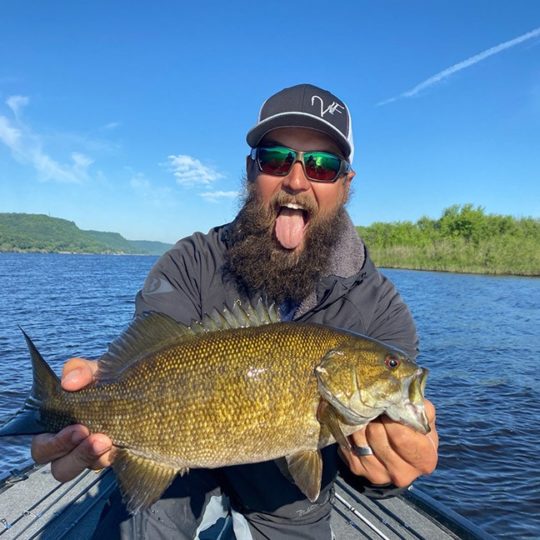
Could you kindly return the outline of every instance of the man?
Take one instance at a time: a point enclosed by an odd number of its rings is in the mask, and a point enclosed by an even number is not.
[[[323,89],[305,84],[282,90],[264,102],[256,125],[246,136],[252,150],[246,161],[246,200],[234,223],[183,239],[155,264],[136,300],[136,312],[160,311],[186,324],[239,299],[253,300],[259,297],[278,304],[283,319],[315,322],[363,333],[403,349],[415,358],[418,340],[410,313],[390,282],[375,269],[344,208],[355,172],[350,167],[354,151],[349,110],[341,100]],[[158,503],[132,518],[122,511],[119,495],[114,496],[105,511],[96,538],[215,538],[230,508],[237,539],[331,538],[329,517],[333,481],[339,467],[349,483],[369,494],[387,494],[432,471],[436,466],[438,441],[434,423],[435,413],[432,404],[425,402],[432,431],[424,436],[383,416],[351,436],[352,451],[334,445],[323,450],[324,467],[321,495],[313,504],[279,471],[274,461],[212,470],[194,470],[174,482]],[[87,467],[98,469],[109,465],[115,456],[109,438],[100,434],[90,434],[84,426],[71,426],[56,435],[39,435],[33,441],[33,458],[40,463],[52,462],[53,475],[62,482],[74,477]],[[66,390],[77,390],[92,381],[98,364],[81,359],[71,359],[65,366],[62,384]]]

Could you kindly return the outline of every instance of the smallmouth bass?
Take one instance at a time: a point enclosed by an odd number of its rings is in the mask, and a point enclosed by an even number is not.
[[[376,340],[350,332],[311,323],[280,322],[276,307],[267,308],[260,302],[254,306],[236,303],[231,310],[216,311],[188,327],[162,314],[152,313],[136,318],[124,333],[112,343],[100,361],[96,382],[77,392],[63,391],[58,378],[43,359],[29,337],[25,335],[32,359],[34,380],[31,393],[23,408],[0,429],[0,436],[56,432],[71,424],[82,423],[93,432],[105,433],[112,439],[117,451],[113,466],[129,512],[135,512],[147,508],[161,496],[177,474],[183,474],[191,468],[211,468],[285,458],[288,472],[301,491],[313,502],[319,496],[322,473],[321,448],[335,442],[348,447],[347,436],[383,413],[423,433],[430,431],[422,399],[428,370],[419,367],[403,353]]]

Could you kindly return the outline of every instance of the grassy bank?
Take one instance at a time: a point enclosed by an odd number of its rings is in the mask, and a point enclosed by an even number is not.
[[[540,220],[532,218],[518,219],[510,216],[492,215],[485,214],[482,208],[470,205],[456,206],[445,209],[440,219],[421,218],[418,222],[375,223],[368,227],[358,227],[359,233],[364,240],[376,265],[383,267],[490,274],[505,274],[531,276],[540,276]]]

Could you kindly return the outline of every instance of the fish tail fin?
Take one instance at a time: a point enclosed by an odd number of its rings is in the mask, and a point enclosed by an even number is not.
[[[22,408],[0,428],[0,436],[8,436],[43,433],[45,429],[41,421],[41,416],[40,409],[43,402],[47,402],[54,395],[58,395],[61,390],[61,385],[60,380],[45,361],[37,349],[28,335],[21,329],[24,336],[31,356],[33,371],[33,382],[31,391]]]

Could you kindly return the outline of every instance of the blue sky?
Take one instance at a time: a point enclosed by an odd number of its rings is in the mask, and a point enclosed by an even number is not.
[[[436,219],[448,205],[470,203],[485,207],[486,212],[540,217],[540,2],[533,0],[352,1],[331,3],[314,0],[284,2],[190,2],[170,1],[140,2],[11,0],[3,3],[0,21],[0,212],[43,213],[75,221],[82,228],[121,232],[126,238],[173,242],[197,229],[204,231],[235,217],[247,149],[245,138],[265,98],[284,87],[307,81],[333,91],[347,103],[352,113],[356,148],[354,194],[348,208],[355,224],[366,225],[376,221],[416,220],[425,215]]]

